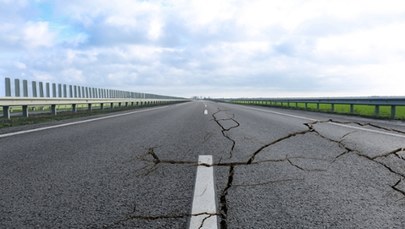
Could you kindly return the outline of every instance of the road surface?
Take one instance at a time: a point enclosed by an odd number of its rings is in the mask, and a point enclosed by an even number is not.
[[[405,123],[283,109],[226,104],[207,101],[195,101],[174,105],[141,109],[59,122],[0,130],[0,228],[187,228],[196,226],[190,223],[193,219],[204,216],[198,227],[209,228],[216,222],[220,228],[405,228]],[[207,206],[211,206],[216,211],[200,212]],[[211,190],[204,182],[213,184],[211,195],[203,196]],[[203,202],[200,197],[208,197]]]

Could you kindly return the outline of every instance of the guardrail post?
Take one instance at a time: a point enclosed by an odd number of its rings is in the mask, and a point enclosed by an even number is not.
[[[331,106],[331,112],[335,112],[335,104],[332,103]]]
[[[104,108],[104,103],[101,103],[100,106],[100,110],[103,110]]]
[[[52,83],[52,90],[53,94],[52,92],[54,98],[56,98],[57,94],[56,93],[56,84],[54,83]]]
[[[118,107],[121,107],[121,104],[123,103],[119,102],[118,105]]]
[[[111,103],[110,106],[111,109],[115,108],[114,107],[114,103]]]
[[[391,107],[391,119],[395,119],[396,117],[396,107],[397,106],[393,105]]]
[[[376,117],[379,116],[380,112],[380,105],[375,105],[375,110],[374,114]]]
[[[134,106],[134,102],[131,102],[131,106]]]
[[[318,102],[316,108],[318,110],[320,110],[320,104]]]
[[[20,80],[19,79],[15,79],[15,97],[20,97]]]
[[[77,111],[77,104],[72,104],[72,112],[76,113]]]
[[[23,116],[24,117],[28,118],[29,116],[28,106],[27,105],[23,105],[25,106],[22,106],[22,110]]]
[[[28,81],[27,80],[23,80],[23,95],[24,97],[28,97]]]
[[[350,104],[350,114],[354,114],[354,104]]]
[[[66,98],[67,98],[67,85],[65,84],[63,84],[63,97]]]
[[[43,82],[39,82],[39,97],[42,97],[40,98],[44,97],[44,91]]]
[[[32,93],[33,97],[37,97],[37,85],[36,81],[32,81]]]
[[[58,98],[62,98],[62,85],[60,84],[58,84]]]
[[[88,111],[92,111],[92,104],[90,102],[88,105]]]
[[[305,103],[305,110],[309,109],[308,108],[308,103]]]
[[[8,106],[3,106],[3,118],[8,119],[10,119],[11,118],[10,107]]]
[[[128,102],[125,102],[125,107],[128,107]]]
[[[50,98],[51,97],[50,90],[50,83],[46,83],[46,97]]]
[[[51,114],[53,115],[57,115],[57,106],[55,105],[51,105]]]
[[[71,85],[69,85],[69,92],[70,98],[73,98],[73,86]]]
[[[11,79],[9,78],[5,78],[5,96],[7,97],[11,97]]]

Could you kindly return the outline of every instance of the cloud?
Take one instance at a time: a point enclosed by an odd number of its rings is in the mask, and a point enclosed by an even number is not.
[[[170,0],[142,1],[124,0],[119,3],[107,0],[69,1],[16,1],[0,0],[0,34],[0,74],[5,75],[23,76],[28,78],[50,80],[65,83],[77,82],[97,87],[110,87],[129,90],[146,90],[154,93],[187,96],[197,95],[212,96],[258,96],[262,97],[312,95],[403,95],[400,85],[404,83],[399,74],[404,71],[402,64],[405,60],[404,32],[405,20],[405,2],[398,0],[383,2],[375,0],[359,0],[354,2],[347,0],[294,0],[278,1],[256,0],[231,0],[225,1],[203,0]]]
[[[21,41],[23,45],[29,48],[48,47],[52,47],[54,44],[56,35],[52,32],[50,31],[48,22],[44,22],[42,21],[38,22],[34,22],[28,21],[23,29],[22,34]]]

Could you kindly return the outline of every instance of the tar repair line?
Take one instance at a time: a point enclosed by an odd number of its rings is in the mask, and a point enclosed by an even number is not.
[[[190,221],[189,229],[205,228],[214,229],[218,228],[218,225],[216,209],[216,203],[214,183],[214,168],[212,167],[213,159],[211,155],[200,155],[198,159],[198,163],[194,194],[192,208],[192,215]]]
[[[124,116],[131,115],[131,114],[144,112],[151,111],[168,107],[169,106],[163,106],[165,107],[161,107],[143,110],[130,112],[126,113],[113,115],[97,118],[80,121],[62,124],[53,126],[45,127],[34,129],[22,131],[15,132],[11,133],[2,134],[1,133],[0,138],[2,138],[19,135],[29,133],[41,131],[45,130],[58,128],[63,127],[80,124],[97,121],[107,119]]]
[[[369,129],[365,128],[352,126],[344,124],[337,123],[331,122],[329,121],[328,123],[332,125],[348,128],[353,129],[374,133],[391,136],[402,138],[405,138],[405,135],[398,134],[392,133],[376,130]],[[309,118],[308,117],[292,115],[279,112],[272,111],[253,108],[250,107],[246,109],[248,109],[260,111],[264,112],[271,113],[283,116],[291,117],[299,119],[307,120],[316,122],[321,120]]]

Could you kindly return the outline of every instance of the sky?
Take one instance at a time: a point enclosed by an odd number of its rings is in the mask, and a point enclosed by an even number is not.
[[[235,98],[244,97],[312,97],[355,96],[405,96],[405,0],[192,0],[122,0],[118,1],[104,0],[0,0],[0,78],[8,77],[49,82],[66,83],[87,86],[186,97],[198,96]]]

